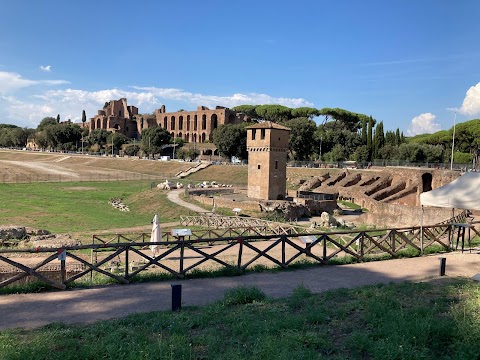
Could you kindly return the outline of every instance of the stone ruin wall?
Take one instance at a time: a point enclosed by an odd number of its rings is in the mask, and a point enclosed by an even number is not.
[[[420,219],[419,196],[424,190],[435,189],[452,181],[461,174],[450,171],[430,169],[415,169],[389,168],[376,171],[369,170],[365,171],[349,170],[328,174],[318,175],[308,180],[300,189],[305,190],[311,187],[310,191],[322,193],[338,194],[339,198],[351,201],[367,209],[367,213],[363,214],[360,220],[370,224],[375,224],[379,226],[391,227],[420,225]],[[435,224],[452,217],[452,209],[424,207],[424,224]]]

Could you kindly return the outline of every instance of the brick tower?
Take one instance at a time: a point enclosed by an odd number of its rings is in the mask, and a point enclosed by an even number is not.
[[[262,123],[256,124],[247,128],[248,173],[248,197],[267,200],[284,200],[286,193],[286,171],[287,155],[289,144],[289,135],[290,129],[281,125],[268,121]]]

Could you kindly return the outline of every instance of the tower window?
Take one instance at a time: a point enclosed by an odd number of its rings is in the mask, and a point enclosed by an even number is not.
[[[275,169],[278,169],[278,162],[276,159],[275,164]]]
[[[261,138],[262,140],[265,139],[265,129],[261,129]]]
[[[261,167],[261,165],[259,163],[257,166],[257,169],[260,169]]]
[[[252,140],[255,140],[256,138],[256,129],[253,129],[252,132]]]

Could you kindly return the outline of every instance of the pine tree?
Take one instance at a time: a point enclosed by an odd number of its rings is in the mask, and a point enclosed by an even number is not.
[[[82,112],[82,123],[85,123],[86,121],[86,114],[84,109]]]

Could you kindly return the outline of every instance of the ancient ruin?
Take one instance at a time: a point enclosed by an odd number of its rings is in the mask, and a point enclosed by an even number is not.
[[[161,127],[165,129],[175,138],[182,138],[185,142],[202,143],[213,141],[213,130],[221,125],[228,124],[237,124],[250,121],[249,117],[240,112],[237,112],[226,107],[218,106],[214,109],[210,109],[204,106],[199,106],[196,111],[186,111],[182,110],[175,112],[166,112],[166,108],[163,104],[160,109],[155,110],[153,114],[140,114],[138,107],[127,105],[127,98],[122,98],[118,100],[111,100],[92,118],[84,125],[91,131],[97,129],[102,129],[121,133],[131,138],[139,138],[143,130],[152,127]]]

